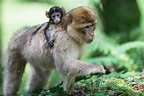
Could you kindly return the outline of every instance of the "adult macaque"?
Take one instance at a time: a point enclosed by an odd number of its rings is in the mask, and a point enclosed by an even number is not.
[[[52,69],[56,69],[58,73],[60,73],[63,77],[64,90],[67,92],[73,91],[73,86],[75,79],[76,76],[91,74],[100,73],[105,73],[103,66],[98,66],[86,63],[79,60],[82,55],[83,50],[85,45],[92,42],[94,38],[94,33],[96,18],[95,14],[91,9],[83,7],[79,7],[72,10],[66,14],[63,18],[64,23],[56,25],[53,25],[49,27],[49,31],[50,35],[53,35],[55,39],[54,46],[53,48],[49,47],[46,39],[44,33],[44,29],[47,24],[45,22],[39,32],[33,36],[31,35],[34,31],[37,26],[26,28],[20,31],[16,34],[14,36],[9,44],[7,51],[6,65],[4,81],[4,96],[11,96],[16,95],[19,89],[21,82],[26,63],[28,62],[31,64],[32,68],[32,72],[29,73],[32,75],[30,75],[28,84],[27,89],[29,92],[33,92],[42,89],[46,87],[49,75]]]

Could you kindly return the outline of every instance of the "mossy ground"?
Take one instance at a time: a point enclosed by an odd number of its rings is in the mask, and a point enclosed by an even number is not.
[[[139,72],[135,72],[125,73],[121,72],[119,73],[112,73],[107,75],[99,76],[101,77],[95,76],[88,76],[81,80],[77,81],[75,85],[76,89],[76,90],[80,90],[72,93],[68,94],[64,91],[63,92],[62,83],[50,89],[45,89],[36,93],[32,93],[22,92],[18,93],[22,96],[144,96],[144,72],[138,73]]]

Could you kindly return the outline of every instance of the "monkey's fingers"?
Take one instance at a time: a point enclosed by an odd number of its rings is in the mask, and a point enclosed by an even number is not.
[[[50,47],[53,47],[54,43],[54,40],[53,39],[48,42],[48,43]]]

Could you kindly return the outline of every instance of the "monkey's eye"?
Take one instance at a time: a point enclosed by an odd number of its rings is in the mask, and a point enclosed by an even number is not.
[[[52,18],[54,19],[55,17],[53,14]]]
[[[61,15],[58,14],[57,16],[59,17]]]
[[[84,29],[87,29],[91,27],[89,24],[88,26],[84,27]]]
[[[89,30],[91,26],[89,25],[82,28],[84,35],[87,31],[88,30]]]
[[[93,25],[88,25],[85,27],[84,28],[84,29],[88,29],[93,27],[94,28],[95,28],[95,24],[91,24]]]
[[[87,26],[84,28],[90,28],[92,26]]]
[[[57,14],[57,17],[61,17],[61,15],[59,14]]]

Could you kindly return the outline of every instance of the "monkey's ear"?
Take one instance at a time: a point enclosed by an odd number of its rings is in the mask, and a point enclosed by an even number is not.
[[[49,14],[47,10],[45,13],[45,14],[47,18],[49,18]]]
[[[72,23],[72,17],[73,19],[72,14],[68,14],[68,20],[67,18],[68,24]]]
[[[62,6],[61,8],[63,12],[64,15],[66,12],[65,8]]]

